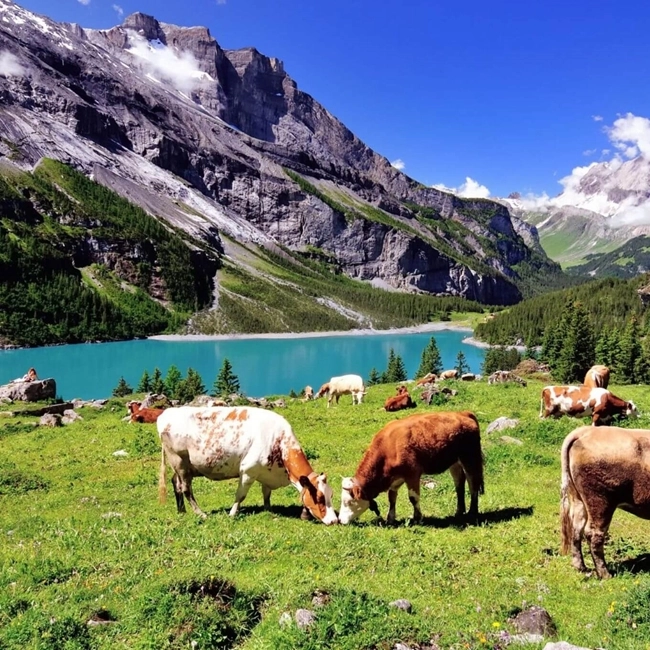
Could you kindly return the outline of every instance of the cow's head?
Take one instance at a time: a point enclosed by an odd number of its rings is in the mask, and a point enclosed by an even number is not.
[[[127,402],[126,406],[130,414],[133,415],[137,413],[140,410],[141,402],[135,401],[129,401],[131,402]]]
[[[347,524],[355,520],[369,508],[378,516],[380,516],[379,510],[375,500],[366,498],[361,487],[353,478],[343,478],[342,483],[341,510],[340,508],[339,521],[342,524]]]
[[[313,472],[308,476],[301,476],[299,481],[302,488],[301,493],[301,497],[303,504],[315,518],[320,520],[327,525],[338,523],[338,519],[332,503],[333,491],[331,487],[327,482],[327,478],[326,474],[317,474]]]
[[[316,392],[315,398],[320,398],[322,397],[329,392],[329,382],[324,384],[323,384],[317,393]]]
[[[639,417],[639,413],[637,408],[635,404],[631,401],[627,402],[626,403],[625,415],[628,417]]]

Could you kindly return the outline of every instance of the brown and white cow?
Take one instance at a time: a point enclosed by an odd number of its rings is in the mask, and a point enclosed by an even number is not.
[[[638,417],[638,411],[634,403],[620,399],[604,388],[592,388],[584,386],[547,386],[542,391],[540,413],[540,418],[568,416],[575,417],[591,417],[593,426],[607,425],[614,417]]]
[[[350,374],[337,377],[333,377],[326,383],[322,385],[315,397],[320,398],[327,394],[328,398],[327,406],[330,407],[333,399],[335,399],[337,405],[341,395],[348,394],[352,394],[352,404],[361,404],[363,396],[365,395],[365,389],[363,380],[360,375]]]
[[[287,420],[275,412],[253,407],[227,407],[211,408],[186,406],[167,409],[158,419],[157,426],[162,446],[162,453],[159,482],[159,491],[161,502],[166,498],[166,462],[175,470],[172,480],[178,512],[185,512],[184,497],[188,500],[194,512],[202,517],[206,516],[197,504],[192,491],[193,477],[203,476],[212,480],[239,478],[239,484],[230,516],[236,515],[252,484],[256,481],[261,482],[265,509],[270,508],[270,495],[272,490],[292,484],[300,493],[304,507],[315,517],[328,525],[338,522],[332,503],[332,489],[327,482],[327,475],[314,472]],[[310,516],[303,510],[303,516]]]
[[[450,469],[456,488],[457,502],[456,517],[465,514],[465,480],[469,482],[471,498],[469,514],[474,517],[478,515],[478,495],[483,492],[483,458],[481,450],[479,426],[475,414],[468,412],[432,412],[411,416],[390,422],[374,436],[353,477],[343,479],[341,508],[339,516],[340,523],[346,524],[356,519],[369,507],[377,516],[381,516],[375,499],[380,493],[388,491],[389,508],[387,523],[395,522],[395,507],[398,488],[406,482],[414,512],[413,517],[415,521],[421,520],[420,499],[420,479],[423,474],[438,474]]]
[[[449,369],[451,370],[446,370],[442,372],[439,376],[440,381],[441,380],[452,379],[456,379],[458,376],[458,370],[456,369]]]
[[[586,374],[584,381],[584,385],[590,387],[594,387],[607,388],[609,383],[610,375],[610,371],[608,367],[603,365],[594,365]]]
[[[132,401],[126,404],[130,414],[130,422],[147,423],[155,423],[160,415],[164,412],[165,409],[159,408],[141,408],[141,403],[136,401]]]
[[[397,390],[397,395],[388,398],[385,403],[384,408],[387,412],[393,412],[409,408],[414,408],[418,405],[412,399],[405,386],[399,386]]]
[[[604,558],[604,544],[614,512],[618,508],[645,519],[650,519],[650,431],[639,429],[627,429],[616,427],[604,427],[597,429],[588,426],[575,429],[564,440],[561,453],[562,474],[561,491],[561,552],[565,554],[571,551],[573,567],[580,571],[587,571],[582,552],[582,539],[587,538],[597,575],[601,578],[610,577]]]
[[[430,383],[434,383],[437,379],[437,375],[433,373],[429,373],[424,376],[416,380],[416,386],[423,386]]]

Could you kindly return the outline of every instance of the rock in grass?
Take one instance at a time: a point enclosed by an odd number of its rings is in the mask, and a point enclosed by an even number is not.
[[[508,436],[501,436],[500,439],[503,442],[507,444],[513,444],[521,446],[523,443],[522,441],[516,438]]]
[[[541,607],[536,606],[532,606],[520,612],[509,620],[518,634],[529,634],[540,635],[544,637],[555,637],[557,634],[557,629],[548,611]]]
[[[514,418],[510,418],[503,416],[498,418],[489,424],[486,430],[486,435],[491,433],[495,431],[499,431],[516,427],[519,423],[519,420]]]
[[[326,592],[320,590],[316,590],[313,594],[312,601],[312,606],[317,607],[322,607],[328,604],[331,599],[330,595]]]
[[[61,419],[61,415],[57,414],[53,414],[49,413],[44,415],[40,418],[39,425],[42,426],[57,427],[62,425]]]
[[[537,644],[542,643],[544,639],[543,635],[539,634],[527,633],[519,634],[512,635],[508,637],[508,644],[516,645],[520,645]]]
[[[591,649],[580,646],[576,646],[564,641],[558,642],[549,642],[544,646],[543,650],[589,650]]]
[[[111,454],[115,457],[119,458],[128,457],[129,455],[127,451],[123,449],[119,449],[121,450],[117,450]]]
[[[412,606],[409,600],[403,599],[397,599],[397,600],[390,602],[388,606],[402,610],[406,612],[411,612]]]
[[[283,612],[280,617],[279,620],[279,624],[282,628],[286,627],[292,623],[292,618],[290,613],[288,612]]]
[[[305,629],[309,627],[314,623],[316,619],[316,615],[313,611],[305,609],[298,609],[295,613],[295,619],[297,626],[301,629]]]
[[[83,420],[83,417],[71,409],[69,409],[64,411],[63,416],[61,421],[63,425],[67,425],[72,423],[78,420]]]

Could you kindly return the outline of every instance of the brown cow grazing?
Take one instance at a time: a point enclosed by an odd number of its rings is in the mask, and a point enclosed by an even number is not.
[[[130,413],[130,422],[147,423],[153,423],[157,422],[158,417],[163,413],[165,409],[155,408],[140,408],[141,403],[136,401],[132,401],[127,404],[127,407]]]
[[[390,397],[385,401],[384,409],[388,412],[392,412],[410,408],[415,408],[417,405],[412,399],[405,386],[400,386],[398,389],[398,393],[396,396]]]
[[[416,382],[416,386],[422,386],[429,383],[433,383],[437,380],[437,375],[433,373],[428,373],[423,377],[417,380]]]
[[[439,376],[440,381],[441,380],[452,379],[456,379],[458,376],[458,370],[456,369],[449,369],[451,370],[446,370],[442,372]]]
[[[644,519],[650,519],[650,431],[615,427],[596,428],[584,425],[570,433],[563,442],[561,454],[562,473],[561,494],[561,552],[565,554],[571,551],[573,567],[580,571],[587,571],[582,553],[582,538],[588,542],[598,578],[610,577],[604,558],[604,543],[615,510],[619,508]]]
[[[546,418],[551,416],[557,418],[566,415],[573,417],[580,417],[591,416],[593,426],[607,425],[615,417],[638,417],[638,411],[633,402],[620,399],[604,388],[592,388],[584,386],[546,386],[542,392],[540,414],[540,418]]]
[[[422,474],[439,474],[449,469],[455,483],[457,499],[456,517],[465,514],[465,480],[469,482],[471,498],[469,514],[473,517],[478,516],[478,495],[483,492],[483,458],[481,450],[479,426],[475,414],[468,412],[434,412],[414,415],[390,422],[374,436],[357,469],[353,478],[344,478],[342,482],[342,497],[339,523],[346,524],[356,519],[369,507],[377,516],[381,516],[375,499],[380,493],[388,491],[389,508],[387,523],[394,523],[397,492],[400,486],[406,483],[414,510],[413,518],[416,522],[422,519],[420,507],[420,479]]]
[[[607,388],[609,383],[610,375],[610,371],[608,367],[603,365],[594,365],[586,374],[584,381],[584,386],[592,387]]]

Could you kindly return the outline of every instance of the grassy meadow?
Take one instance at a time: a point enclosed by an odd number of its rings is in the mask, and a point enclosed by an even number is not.
[[[324,400],[306,403],[291,400],[281,413],[290,421],[315,470],[328,472],[338,510],[342,476],[351,476],[374,433],[388,421],[427,410],[473,410],[480,420],[486,464],[486,493],[481,499],[479,525],[462,526],[452,519],[456,500],[449,473],[434,477],[434,489],[422,488],[423,525],[410,525],[411,507],[404,487],[398,496],[396,527],[381,526],[369,511],[348,527],[300,521],[299,495],[292,486],[272,493],[272,512],[263,512],[260,486],[253,486],[236,519],[228,516],[237,482],[194,481],[196,500],[211,516],[203,522],[191,512],[178,516],[172,494],[164,506],[156,501],[160,451],[155,425],[126,424],[124,400],[111,400],[104,410],[80,409],[84,420],[62,428],[33,428],[34,417],[0,418],[0,649],[123,649],[238,648],[245,649],[392,648],[397,641],[414,644],[435,641],[440,648],[500,648],[506,631],[513,631],[507,618],[529,604],[545,606],[557,624],[560,639],[591,648],[647,648],[650,644],[650,561],[647,523],[619,510],[615,516],[605,554],[615,577],[607,582],[578,574],[570,565],[570,558],[558,555],[559,451],[564,435],[583,422],[571,419],[538,421],[540,382],[530,382],[528,386],[457,383],[459,394],[443,404],[390,415],[381,408],[393,385],[371,387],[362,406],[352,407],[349,395],[329,411]],[[312,595],[321,590],[332,597],[308,632],[279,624],[281,613],[311,607]],[[636,402],[643,414],[636,426],[650,428],[650,396],[645,386],[613,386],[614,393]],[[502,415],[521,418],[517,429],[486,435],[487,424]],[[412,601],[411,614],[387,606],[398,597]],[[501,442],[503,433],[522,440],[522,446]],[[383,515],[387,513],[386,494],[377,499]],[[123,449],[129,456],[113,455]]]

